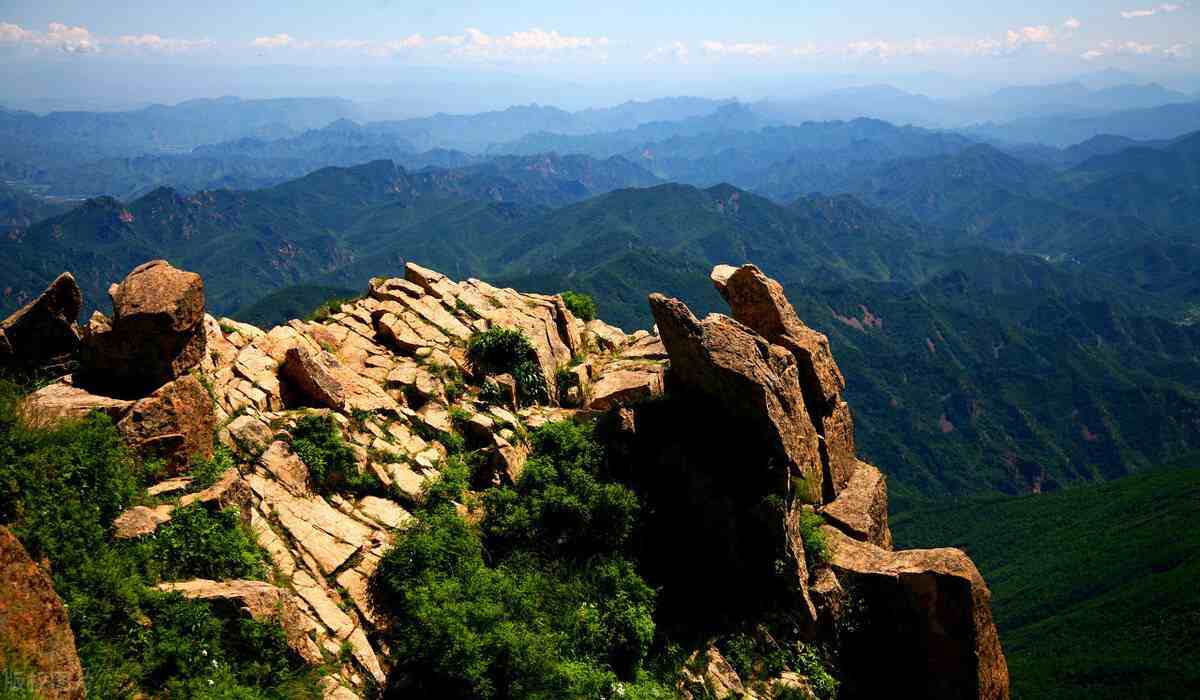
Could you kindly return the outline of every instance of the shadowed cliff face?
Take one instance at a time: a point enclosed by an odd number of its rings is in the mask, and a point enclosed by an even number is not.
[[[749,264],[738,269],[720,265],[712,274],[713,282],[732,307],[733,318],[715,314],[699,320],[678,300],[651,294],[650,305],[671,364],[668,399],[630,409],[612,422],[611,442],[644,488],[656,515],[647,540],[656,542],[651,557],[668,601],[687,600],[677,613],[680,629],[703,636],[725,632],[720,614],[694,619],[704,603],[737,595],[735,625],[790,621],[800,637],[833,647],[845,697],[1007,698],[1007,669],[991,616],[989,590],[967,555],[955,549],[892,551],[886,520],[886,482],[874,467],[855,459],[851,410],[839,396],[845,384],[824,336],[803,325],[777,283]],[[828,523],[815,530],[801,525],[815,511]],[[822,539],[827,553],[811,545]]]

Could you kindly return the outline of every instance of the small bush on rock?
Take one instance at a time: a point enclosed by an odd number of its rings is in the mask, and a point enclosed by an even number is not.
[[[320,414],[310,414],[302,417],[291,431],[292,449],[308,468],[311,485],[316,492],[324,494],[342,491],[358,494],[368,494],[380,491],[381,486],[373,474],[360,470],[354,452],[342,439],[341,432],[331,416]]]
[[[541,369],[535,352],[529,341],[520,330],[493,328],[487,331],[473,335],[468,344],[468,356],[472,364],[486,373],[507,373],[512,375],[517,383],[519,400],[523,403],[546,403],[550,398],[546,379]]]
[[[799,524],[801,536],[803,541],[806,558],[810,566],[814,564],[821,565],[828,564],[830,560],[830,554],[826,537],[821,528],[825,521],[819,514],[809,511],[801,511],[799,518]]]
[[[585,322],[594,320],[597,316],[598,311],[597,306],[594,300],[590,295],[573,291],[563,291],[561,296],[569,311],[576,317]]]

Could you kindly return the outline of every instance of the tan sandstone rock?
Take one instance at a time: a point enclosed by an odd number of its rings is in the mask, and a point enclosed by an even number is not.
[[[198,274],[176,269],[162,259],[138,266],[121,282],[110,289],[113,311],[109,329],[84,333],[81,349],[81,372],[89,382],[117,395],[142,395],[182,375],[200,363],[206,353],[206,336],[203,322],[205,305],[204,285]]]
[[[806,493],[798,494],[807,500],[819,500],[823,477],[817,435],[806,409],[797,378],[795,359],[789,351],[769,343],[733,319],[714,314],[700,322],[682,302],[653,293],[650,297],[650,305],[664,344],[670,356],[672,373],[684,384],[708,395],[725,405],[731,411],[754,420],[757,424],[760,437],[777,451],[795,475],[804,479]]]
[[[892,549],[892,539],[887,519],[888,501],[886,481],[882,473],[872,465],[859,462],[854,474],[836,499],[821,508],[822,514],[847,534],[856,539],[868,542],[885,549]]]
[[[208,458],[212,456],[212,438],[215,426],[215,418],[212,400],[205,388],[195,376],[185,375],[160,387],[149,396],[134,403],[117,424],[117,428],[126,442],[143,454],[164,458],[170,471],[177,472],[183,471],[193,457]]]
[[[28,670],[28,678],[37,697],[47,700],[81,700],[85,697],[84,676],[65,606],[53,587],[53,582],[47,571],[33,561],[21,543],[7,528],[0,526],[0,647],[5,653],[4,661]]]

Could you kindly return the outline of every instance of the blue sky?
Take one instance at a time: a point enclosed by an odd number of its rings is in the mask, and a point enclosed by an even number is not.
[[[147,54],[219,62],[365,63],[387,61],[439,64],[454,63],[594,66],[629,69],[636,66],[740,64],[743,71],[771,65],[852,66],[871,61],[884,65],[980,69],[1017,56],[1030,62],[1194,65],[1200,13],[1183,2],[1159,3],[1142,0],[964,2],[861,0],[857,2],[766,2],[762,0],[665,2],[528,0],[503,4],[479,2],[315,1],[252,3],[227,0],[98,3],[93,0],[0,1],[0,46],[25,58],[55,52],[121,55]]]
[[[947,2],[934,0],[899,3],[889,0],[770,2],[763,0],[660,0],[653,2],[622,0],[528,0],[505,4],[451,0],[433,3],[392,0],[305,0],[269,3],[226,0],[158,0],[143,3],[84,0],[0,0],[0,64],[8,63],[5,76],[33,75],[39,66],[54,66],[82,74],[118,63],[131,79],[171,65],[213,66],[229,72],[280,66],[351,70],[351,77],[419,67],[485,76],[488,71],[583,84],[632,80],[682,81],[777,81],[801,76],[852,75],[862,82],[931,73],[992,84],[1048,82],[1107,68],[1120,68],[1151,80],[1187,76],[1194,86],[1200,63],[1200,2],[1135,0],[987,1]],[[30,81],[30,91],[53,89]]]

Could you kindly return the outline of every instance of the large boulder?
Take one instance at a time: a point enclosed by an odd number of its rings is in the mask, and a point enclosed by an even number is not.
[[[210,458],[213,450],[213,437],[216,421],[212,399],[198,378],[189,374],[163,385],[148,396],[135,402],[118,422],[117,427],[128,444],[147,457],[166,459],[168,470],[175,473],[185,470],[192,457]]]
[[[32,560],[20,541],[6,527],[0,526],[0,649],[4,654],[3,660],[32,684],[36,697],[52,700],[82,700],[85,696],[83,673],[65,606],[53,587],[53,581],[47,572]]]
[[[37,298],[0,323],[0,368],[18,372],[25,372],[64,366],[79,348],[79,332],[76,324],[82,305],[82,294],[71,273],[63,273]]]
[[[21,406],[22,420],[31,427],[47,427],[63,420],[75,420],[84,418],[93,411],[98,411],[117,421],[127,413],[135,402],[129,400],[113,398],[92,393],[75,385],[73,376],[67,376],[32,393],[23,400]]]
[[[280,368],[280,375],[287,381],[289,386],[301,395],[303,401],[316,406],[341,410],[346,402],[346,392],[344,387],[325,364],[333,359],[320,359],[316,354],[301,346],[293,346],[286,351],[285,359]]]
[[[731,412],[754,419],[758,430],[758,437],[772,447],[797,481],[798,495],[804,500],[820,502],[823,476],[817,433],[808,415],[798,381],[795,358],[788,350],[770,343],[737,321],[715,313],[699,321],[683,302],[653,293],[648,300],[663,343],[670,357],[672,376],[684,385],[708,395]]]
[[[1005,700],[1009,696],[1008,670],[991,614],[989,590],[972,561],[959,549],[943,549],[891,551],[851,538],[832,526],[823,526],[830,550],[832,570],[855,603],[850,607],[857,618],[843,639],[840,660],[843,698],[917,697],[933,699]]]
[[[176,269],[161,259],[138,266],[120,283],[110,288],[114,316],[106,323],[96,318],[84,332],[81,356],[81,371],[88,382],[114,395],[141,396],[184,374],[202,361],[206,351],[206,335],[204,325],[205,296],[203,283],[199,275]]]
[[[859,461],[853,476],[833,501],[822,507],[821,513],[837,527],[852,537],[886,549],[892,549],[892,539],[888,523],[888,499],[886,481],[883,474],[874,466]]]
[[[845,380],[833,357],[827,337],[805,325],[787,299],[781,284],[763,273],[755,265],[747,264],[737,268],[726,265],[715,266],[710,276],[717,290],[728,303],[734,318],[773,344],[786,348],[796,357],[799,377],[807,409],[816,430],[822,437],[821,445],[823,466],[826,472],[824,488],[826,498],[834,498],[849,480],[856,465],[853,429],[849,407],[841,398]]]

